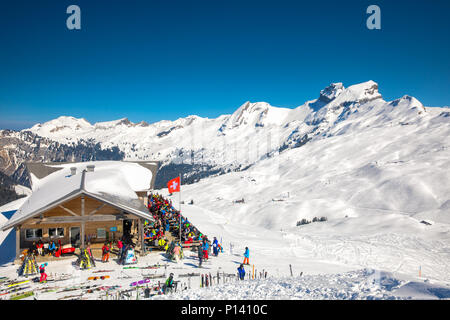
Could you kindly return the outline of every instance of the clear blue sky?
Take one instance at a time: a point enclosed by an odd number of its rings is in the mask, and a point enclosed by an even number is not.
[[[378,82],[385,99],[391,100],[406,94],[413,95],[428,106],[450,105],[450,1],[397,0],[393,1],[366,0],[314,1],[192,0],[188,1],[164,0],[69,0],[6,0],[0,3],[0,128],[20,129],[64,115],[86,118],[90,122],[105,121],[126,117],[135,122],[143,120],[153,122],[165,119],[172,120],[192,114],[209,117],[232,112],[245,101],[266,101],[273,105],[292,108],[318,96],[320,90],[332,82],[343,82],[345,86],[369,80]],[[72,4],[80,5],[82,30],[72,32],[66,28],[66,8]],[[381,7],[382,30],[367,30],[366,25],[366,9],[372,3]]]

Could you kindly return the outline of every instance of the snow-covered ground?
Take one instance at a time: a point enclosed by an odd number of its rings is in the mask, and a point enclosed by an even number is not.
[[[370,300],[381,299],[385,300],[400,299],[450,299],[450,286],[437,286],[425,281],[415,281],[401,280],[387,273],[369,269],[363,269],[340,274],[311,275],[290,277],[286,276],[252,280],[236,281],[206,288],[199,288],[174,294],[169,296],[159,296],[154,299],[186,299],[191,300],[195,299],[202,300],[228,299],[233,300],[295,300],[299,299],[316,300],[346,300],[365,299]]]
[[[170,272],[175,273],[175,280],[181,280],[178,292],[165,296],[155,295],[151,299],[412,299],[425,299],[450,298],[450,282],[436,280],[426,274],[421,277],[397,272],[388,272],[364,268],[357,264],[345,264],[339,261],[327,260],[314,256],[308,247],[292,246],[293,242],[284,230],[268,232],[265,228],[224,221],[219,214],[191,205],[184,205],[181,210],[202,231],[223,240],[224,252],[217,257],[213,257],[201,268],[197,268],[198,262],[195,251],[185,250],[186,258],[179,263],[168,261],[162,253],[154,252],[139,259],[137,266],[147,266],[159,263],[164,266],[158,269],[124,269],[112,259],[107,263],[97,262],[97,267],[87,271],[81,271],[74,265],[75,259],[63,260],[50,263],[47,269],[48,276],[68,274],[72,275],[69,280],[44,284],[28,284],[34,289],[35,295],[26,299],[59,299],[63,298],[106,299],[106,291],[102,290],[81,294],[86,291],[80,290],[62,292],[63,288],[69,288],[82,285],[112,286],[117,285],[122,286],[109,292],[109,299],[115,298],[118,291],[132,288],[130,284],[152,274],[161,275],[161,278],[151,280],[150,287],[165,280]],[[218,285],[215,279],[212,287],[200,289],[200,276],[181,277],[190,273],[215,274],[235,274],[237,266],[242,262],[244,245],[250,248],[250,266],[246,266],[247,275],[252,274],[254,265],[256,278],[239,281],[233,276],[223,283],[223,277]],[[0,275],[16,279],[17,265],[8,264],[0,267]],[[99,280],[86,280],[90,276],[100,276],[109,275],[111,279]],[[262,271],[267,272],[267,278],[259,279]],[[132,290],[130,299],[136,299],[136,292]],[[111,272],[93,273],[98,270],[112,270]],[[142,290],[139,299],[143,299]]]
[[[450,281],[450,169],[450,147],[449,143],[450,125],[426,126],[398,126],[366,129],[357,133],[346,133],[321,139],[261,161],[247,170],[204,179],[197,184],[183,186],[183,198],[187,201],[194,200],[195,205],[213,211],[217,220],[225,231],[230,226],[240,225],[246,237],[243,247],[253,236],[253,227],[265,228],[267,236],[282,230],[283,254],[337,262],[347,265],[373,268],[416,276],[421,268],[421,274],[437,280]],[[296,226],[297,222],[303,219],[311,220],[315,217],[326,217],[328,221]],[[254,253],[258,254],[262,246],[255,244]],[[243,198],[245,203],[233,203]],[[223,231],[217,230],[215,234],[222,235]]]

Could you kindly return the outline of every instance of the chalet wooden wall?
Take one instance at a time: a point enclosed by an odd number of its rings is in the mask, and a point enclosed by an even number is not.
[[[99,216],[103,215],[122,216],[114,221],[89,221],[85,222],[85,231],[86,239],[90,239],[90,243],[100,243],[102,242],[116,240],[123,235],[123,217],[134,221],[138,218],[132,215],[124,214],[119,210],[109,205],[105,205],[101,202],[85,196],[85,216],[95,210],[99,210],[92,214]],[[81,222],[71,222],[67,223],[63,222],[55,223],[45,222],[45,218],[64,217],[72,218],[76,217],[59,206],[42,213],[43,222],[41,222],[41,217],[32,218],[26,221],[20,228],[20,245],[21,249],[30,248],[34,242],[40,239],[26,239],[26,229],[42,229],[42,241],[47,242],[52,240],[57,243],[59,239],[63,245],[70,243],[70,227],[81,227]],[[62,206],[81,216],[81,197],[63,203]],[[49,228],[64,228],[64,237],[56,237],[51,239],[49,236]],[[97,232],[99,228],[106,228],[107,238],[97,238]],[[114,227],[118,230],[115,233],[109,230]]]

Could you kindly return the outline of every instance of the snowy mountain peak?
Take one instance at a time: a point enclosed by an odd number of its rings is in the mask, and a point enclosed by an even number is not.
[[[378,84],[372,80],[351,86],[342,91],[342,93],[334,100],[340,104],[346,102],[355,102],[360,104],[371,101],[377,99],[382,98],[381,94],[378,91]]]
[[[225,127],[230,128],[234,128],[243,126],[258,127],[263,127],[268,124],[276,124],[280,125],[288,114],[291,109],[273,107],[269,104],[265,102],[260,102],[252,103],[247,101],[234,112],[225,123],[221,130]]]
[[[65,129],[72,130],[79,130],[89,128],[92,126],[88,121],[83,118],[78,119],[71,116],[61,116],[57,118],[42,124],[39,123],[35,125],[30,129],[31,131],[38,130],[44,130],[47,132],[54,133]]]
[[[118,119],[118,120],[103,122],[99,122],[94,125],[96,129],[107,129],[112,128],[118,126],[125,126],[129,127],[134,126],[134,122],[133,124],[128,118],[127,118]]]
[[[426,112],[426,110],[422,103],[420,101],[413,97],[408,95],[404,95],[404,96],[400,98],[390,102],[389,104],[394,107],[403,107],[408,109],[409,110],[413,110],[415,114],[416,113],[421,114]]]
[[[333,83],[331,84],[327,87],[320,91],[320,93],[319,100],[320,100],[326,103],[330,102],[333,100],[345,89],[342,83],[338,82],[340,83]]]

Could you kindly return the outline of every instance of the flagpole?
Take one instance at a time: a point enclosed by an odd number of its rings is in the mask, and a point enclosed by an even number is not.
[[[180,243],[180,247],[181,245],[182,240],[181,237],[181,174],[179,174],[180,179],[180,183],[179,200],[179,215],[180,213],[179,222],[179,231]]]

